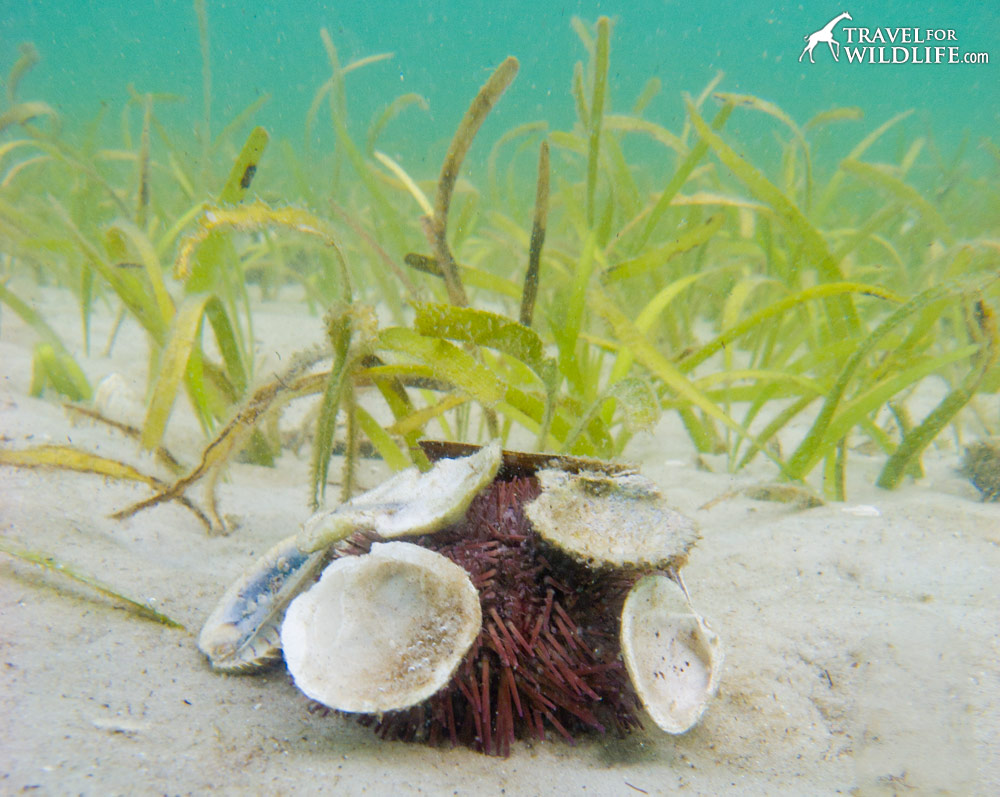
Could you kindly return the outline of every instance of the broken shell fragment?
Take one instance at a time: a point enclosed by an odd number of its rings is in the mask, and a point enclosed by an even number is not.
[[[408,707],[427,699],[447,683],[482,627],[479,595],[465,570],[440,554],[407,542],[373,544],[369,554],[339,558],[327,567],[318,583],[295,599],[288,608],[280,634],[287,666],[300,691],[325,705],[346,712],[379,713]]]
[[[359,529],[371,530],[386,539],[430,533],[461,520],[474,497],[493,481],[501,462],[501,449],[498,439],[469,457],[441,460],[429,471],[421,473],[415,467],[402,471],[380,485],[329,511],[318,513],[305,523],[299,538],[299,547],[305,552],[316,551],[340,540]]]
[[[662,730],[674,734],[685,733],[700,719],[708,701],[716,692],[723,659],[721,640],[687,602],[679,586],[666,576],[650,575],[637,582],[629,592],[622,611],[620,639],[624,661],[632,683],[650,716]]]
[[[559,469],[542,469],[537,474],[542,490],[538,498],[525,508],[534,527],[544,539],[580,559],[602,565],[659,569],[680,568],[699,535],[692,520],[667,507],[653,481],[635,473],[610,474],[590,471],[574,473]]]

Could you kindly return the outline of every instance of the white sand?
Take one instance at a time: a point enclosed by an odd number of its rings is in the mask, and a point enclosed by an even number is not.
[[[188,627],[181,632],[138,618],[85,588],[0,553],[0,649],[2,653],[0,791],[87,794],[221,792],[377,794],[664,794],[683,789],[690,794],[1000,794],[1000,587],[1000,505],[980,503],[974,489],[954,473],[959,453],[946,449],[927,452],[927,478],[890,494],[871,486],[883,459],[851,455],[850,502],[806,510],[737,498],[698,508],[731,489],[772,478],[766,462],[736,476],[697,470],[691,446],[676,423],[667,417],[654,435],[635,440],[626,456],[663,487],[671,503],[697,520],[704,534],[684,574],[696,603],[723,637],[728,651],[720,693],[697,728],[676,739],[649,728],[631,738],[518,744],[506,761],[469,752],[381,741],[348,719],[314,716],[281,668],[263,676],[226,677],[212,672],[195,647],[194,636],[226,585],[277,539],[293,532],[307,516],[307,464],[287,453],[276,470],[234,465],[220,491],[222,511],[240,520],[232,536],[209,538],[190,513],[174,504],[155,508],[123,523],[107,515],[149,494],[147,489],[83,474],[0,468],[0,533],[21,546],[45,550],[156,606]],[[73,424],[57,404],[27,397],[33,334],[4,307],[0,329],[0,425],[5,447],[64,441],[155,470],[131,443],[104,429]],[[283,357],[318,340],[322,325],[293,306],[269,305],[257,315],[257,336]],[[146,345],[134,326],[124,326],[112,358],[80,357],[89,376],[124,373],[141,397],[145,382]],[[37,292],[66,342],[79,338],[76,312],[64,297]],[[199,437],[182,414],[168,442],[189,463],[197,454]],[[110,321],[96,319],[93,350],[104,349]],[[369,487],[381,477],[374,465],[363,475]]]

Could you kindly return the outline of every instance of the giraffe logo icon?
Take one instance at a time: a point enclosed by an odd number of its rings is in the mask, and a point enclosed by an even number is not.
[[[817,44],[823,42],[827,43],[834,58],[834,60],[839,62],[839,56],[840,44],[837,40],[833,38],[833,29],[843,19],[852,20],[851,15],[847,12],[843,12],[832,20],[821,29],[804,37],[807,43],[799,58],[799,63],[808,52],[811,63],[815,63],[813,56],[813,51]]]

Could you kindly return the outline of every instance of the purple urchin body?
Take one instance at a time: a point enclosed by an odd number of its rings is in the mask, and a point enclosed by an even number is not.
[[[361,719],[384,738],[462,744],[485,753],[506,756],[515,738],[544,739],[549,728],[571,743],[579,733],[616,731],[620,736],[639,726],[640,703],[620,657],[619,633],[621,608],[636,574],[588,566],[547,544],[536,534],[523,510],[540,492],[536,477],[517,475],[498,479],[474,499],[463,521],[438,532],[413,538],[409,541],[440,553],[465,569],[480,594],[483,628],[447,686],[427,700],[411,708]],[[355,537],[352,553],[365,553],[371,539]]]

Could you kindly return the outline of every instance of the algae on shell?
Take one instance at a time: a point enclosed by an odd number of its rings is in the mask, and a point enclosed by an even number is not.
[[[589,471],[573,473],[560,469],[542,469],[536,474],[543,490],[538,498],[525,508],[534,527],[544,539],[580,559],[599,565],[655,569],[680,568],[686,560],[688,551],[699,537],[693,520],[667,507],[655,483],[636,473],[611,474]]]

